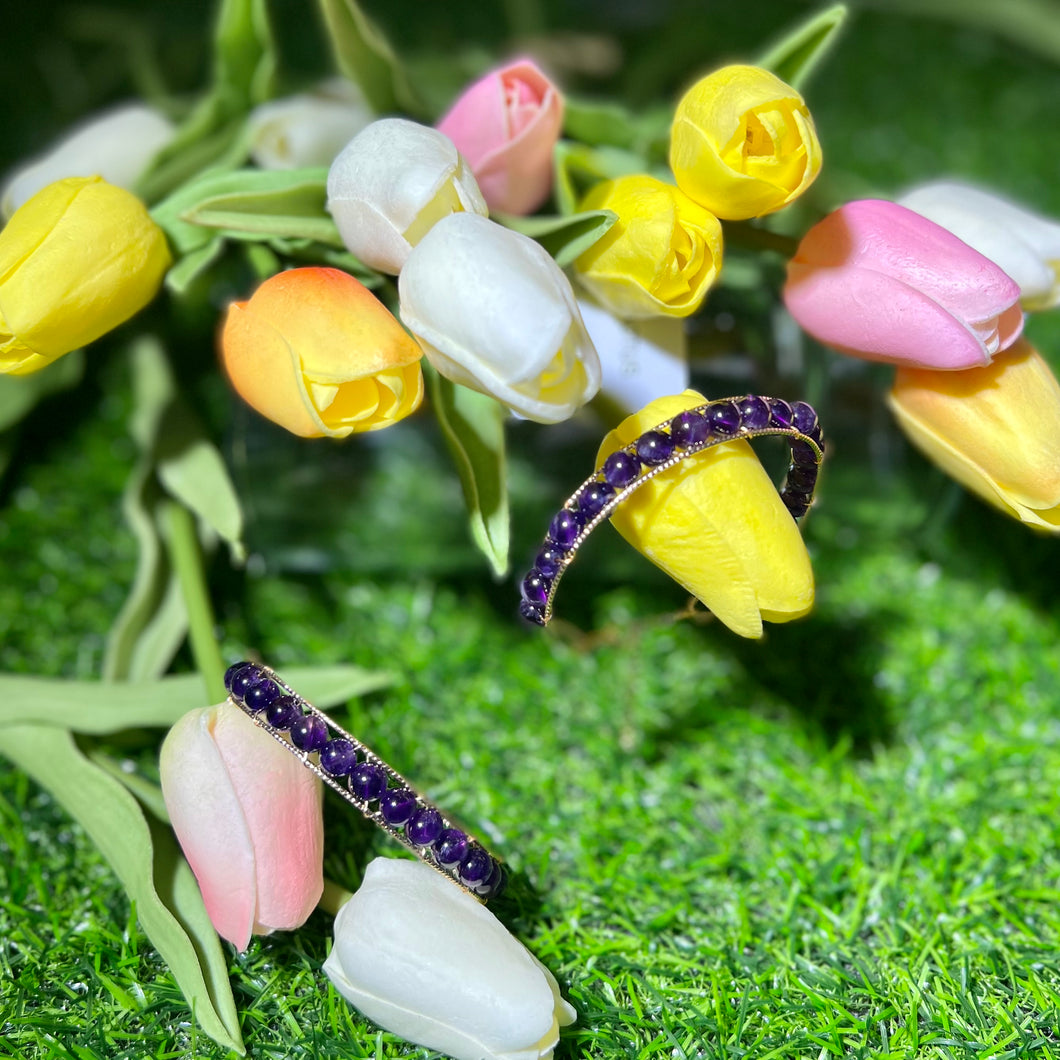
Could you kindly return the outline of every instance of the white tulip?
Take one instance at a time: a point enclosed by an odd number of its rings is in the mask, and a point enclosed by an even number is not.
[[[328,205],[346,247],[369,266],[391,274],[399,273],[411,249],[439,219],[462,210],[485,216],[489,211],[470,169],[449,138],[435,129],[396,117],[374,121],[354,137],[332,162],[327,181]]]
[[[329,165],[350,139],[373,120],[373,115],[360,89],[353,82],[337,76],[322,82],[311,91],[263,103],[253,109],[248,119],[251,158],[259,167],[270,170]]]
[[[681,393],[690,386],[684,320],[661,316],[638,320],[622,320],[598,305],[583,298],[578,302],[583,320],[600,359],[602,374],[598,403],[610,405],[613,412],[624,418],[659,398]]]
[[[410,1041],[444,1053],[458,1060],[549,1060],[561,1027],[573,1023],[577,1012],[561,998],[557,982],[550,972],[517,941],[487,908],[424,863],[377,857],[366,869],[362,885],[336,915],[334,946],[322,969],[340,993],[372,1022]]]
[[[494,397],[522,417],[542,423],[555,423],[567,419],[598,392],[601,377],[600,360],[584,325],[569,281],[547,252],[533,240],[474,214],[456,213],[438,222],[411,252],[399,278],[401,319],[419,342],[432,365],[450,380]]]
[[[1029,311],[1046,309],[1060,303],[1060,224],[1031,212],[1012,202],[984,190],[957,182],[938,181],[915,188],[896,201],[943,227],[996,264],[1020,286],[1022,307]]]
[[[42,155],[21,167],[9,176],[0,197],[0,209],[6,218],[38,191],[55,181],[69,177],[100,176],[110,183],[131,191],[157,152],[169,143],[175,132],[174,126],[166,117],[142,103],[129,103],[96,116],[77,126]]]

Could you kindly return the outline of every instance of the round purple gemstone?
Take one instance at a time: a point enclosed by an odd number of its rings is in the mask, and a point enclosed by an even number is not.
[[[705,415],[690,411],[685,411],[674,418],[670,425],[670,436],[675,446],[679,448],[686,448],[705,442],[710,434],[710,426],[709,421]]]
[[[263,676],[262,668],[255,664],[249,662],[240,664],[233,674],[231,666],[226,673],[225,678],[227,687],[234,698],[241,700],[243,699],[249,686]],[[231,683],[229,683],[229,676],[231,672]]]
[[[415,811],[409,820],[405,828],[405,834],[412,843],[419,846],[427,846],[433,844],[438,838],[443,830],[443,820],[439,811],[432,807],[421,807]]]
[[[476,893],[484,898],[493,897],[502,892],[506,883],[506,874],[502,865],[495,859],[491,859],[493,863],[492,871],[486,879],[475,888]]]
[[[537,625],[541,626],[545,625],[543,609],[525,600],[521,600],[519,606],[519,613],[522,618]]]
[[[807,467],[816,467],[818,463],[818,458],[816,453],[809,443],[798,440],[791,442],[791,451],[792,463],[798,466]]]
[[[541,571],[535,568],[531,568],[524,578],[521,584],[521,592],[523,600],[537,607],[543,607],[547,600],[550,584],[550,580],[543,575]]]
[[[770,401],[771,421],[774,426],[787,429],[792,426],[793,416],[791,406],[785,401],[781,399],[773,398]]]
[[[637,456],[619,449],[610,455],[605,461],[602,467],[605,480],[617,490],[621,490],[636,479],[640,471],[641,463]]]
[[[769,425],[770,417],[770,409],[768,404],[762,397],[755,395],[749,395],[739,401],[737,408],[744,427],[749,430],[760,430],[765,428]]]
[[[435,857],[441,865],[446,866],[456,865],[463,860],[468,850],[468,838],[464,832],[455,828],[447,828],[442,831],[434,842]]]
[[[615,492],[614,488],[605,481],[594,481],[587,486],[580,496],[578,503],[578,510],[586,524],[604,509],[614,496]]]
[[[581,520],[577,513],[569,509],[563,508],[555,515],[550,524],[548,532],[548,538],[561,549],[568,550],[577,538],[581,530]]]
[[[548,578],[552,578],[561,568],[565,552],[547,543],[538,553],[534,562],[534,567],[543,575]]]
[[[709,412],[710,423],[713,432],[720,435],[732,435],[739,429],[741,422],[741,415],[735,403],[730,401],[721,401],[711,405]]]
[[[379,808],[384,820],[389,824],[396,826],[402,825],[411,818],[417,807],[416,798],[410,790],[405,788],[396,788],[385,791],[381,796]]]
[[[803,493],[811,493],[815,487],[818,473],[816,466],[806,467],[795,466],[789,470],[786,480],[787,487]]]
[[[328,731],[326,723],[318,716],[314,714],[305,714],[290,727],[290,734],[292,743],[301,750],[310,753],[321,750],[328,741]]]
[[[674,443],[668,434],[658,431],[649,431],[637,438],[636,445],[637,456],[645,465],[654,466],[665,462],[673,453]]]
[[[299,702],[294,696],[283,695],[273,701],[266,709],[266,720],[271,727],[281,730],[287,730],[302,716]]]
[[[233,684],[237,676],[246,668],[252,671],[255,677],[258,672],[258,668],[246,661],[239,661],[229,666],[226,670],[224,676],[224,683],[226,691],[233,692]]]
[[[363,762],[351,768],[349,775],[349,787],[353,794],[364,801],[369,802],[379,798],[386,789],[387,779],[387,774],[379,765],[369,762]]]
[[[348,774],[350,770],[356,763],[356,748],[351,741],[343,737],[339,737],[328,740],[320,753],[320,765],[323,770],[333,776],[342,776]]]
[[[472,846],[459,864],[458,875],[461,882],[470,887],[476,887],[488,878],[493,868],[493,859],[482,847]]]
[[[262,676],[248,686],[243,697],[245,706],[254,713],[265,709],[283,694],[279,687],[268,677]]]
[[[809,502],[805,496],[800,494],[784,493],[782,499],[790,514],[797,519],[805,515],[809,509]]]
[[[802,401],[796,401],[791,405],[793,426],[801,432],[808,435],[817,424],[817,415],[812,406]]]

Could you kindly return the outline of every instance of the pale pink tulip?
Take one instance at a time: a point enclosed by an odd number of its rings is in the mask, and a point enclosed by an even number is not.
[[[551,190],[553,153],[563,122],[563,101],[559,90],[531,60],[520,59],[487,74],[464,91],[436,127],[451,139],[470,166],[490,209],[517,215],[529,214],[544,202]]]
[[[898,204],[880,200],[860,200],[839,208],[808,231],[789,265],[783,298],[794,319],[811,335],[826,345],[860,358],[949,371],[987,365],[993,356],[1014,343],[1023,329],[1019,287],[999,267],[940,226]]]
[[[219,934],[243,951],[252,935],[297,928],[309,917],[322,893],[323,826],[321,784],[309,770],[236,707],[227,702],[214,707],[192,710],[173,726],[162,745],[160,766],[163,795],[175,832],[199,884],[209,917]]]

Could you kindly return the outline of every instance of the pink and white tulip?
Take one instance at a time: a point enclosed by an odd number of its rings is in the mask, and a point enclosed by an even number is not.
[[[199,884],[210,919],[218,933],[243,951],[253,935],[299,927],[311,914],[323,891],[323,832],[321,783],[301,763],[232,704],[192,710],[173,726],[162,745],[160,767],[163,794],[175,833]]]
[[[1023,328],[1019,286],[992,262],[934,222],[896,203],[879,200],[863,200],[846,203],[808,231],[789,265],[783,300],[794,318],[808,333],[826,345],[853,356],[903,365],[946,370],[965,369],[989,364],[993,356],[1015,343]]]
[[[436,127],[448,136],[467,160],[490,209],[517,215],[529,214],[542,204],[551,190],[553,151],[563,124],[563,99],[558,89],[530,59],[520,59],[492,71],[466,89]]]

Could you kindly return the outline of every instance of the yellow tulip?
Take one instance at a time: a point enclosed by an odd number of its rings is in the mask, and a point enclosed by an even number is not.
[[[745,219],[775,212],[801,195],[815,179],[821,167],[822,153],[811,116],[800,93],[768,71],[754,66],[734,65],[717,70],[693,85],[679,102],[671,129],[670,164],[679,187],[690,197],[723,219]]]
[[[722,262],[722,231],[719,219],[675,187],[646,175],[630,175],[607,181],[593,187],[580,205],[581,210],[611,209],[619,218],[607,233],[575,261],[575,270],[582,284],[610,311],[626,319],[660,316],[684,317],[696,311],[717,278]]]
[[[97,177],[63,179],[50,184],[27,200],[12,216],[0,235],[0,372],[19,375],[37,371],[64,354],[92,342],[133,316],[153,299],[172,260],[163,234],[136,196]]]
[[[423,352],[380,301],[352,276],[332,268],[310,267],[281,272],[265,280],[248,301],[231,304],[221,336],[221,356],[231,382],[242,398],[264,416],[298,436],[342,438],[352,433],[378,430],[406,417],[418,407],[423,397],[423,381],[419,362]]]
[[[1010,515],[1035,528],[1060,534],[1060,386],[1044,358],[1022,339],[986,366],[956,372],[900,368],[887,401],[905,435],[928,457],[962,485]]]
[[[814,601],[814,581],[809,557],[797,525],[747,441],[739,440],[722,444],[701,455],[683,461],[641,486],[616,509],[610,520],[622,536],[657,566],[705,604],[724,624],[742,636],[756,638],[762,636],[762,621],[785,622],[809,613]],[[658,399],[624,421],[604,438],[597,456],[597,468],[610,455],[655,426],[705,402],[704,396],[688,389],[682,394]]]

